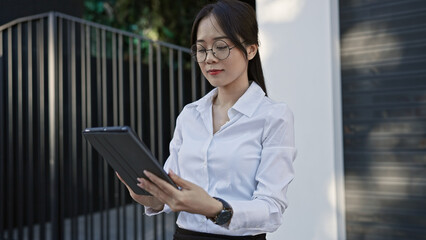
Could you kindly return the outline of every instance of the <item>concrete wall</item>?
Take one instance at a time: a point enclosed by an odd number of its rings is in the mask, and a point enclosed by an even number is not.
[[[344,214],[343,171],[341,111],[338,18],[338,0],[257,0],[256,5],[260,31],[260,50],[269,96],[274,100],[287,102],[294,113],[295,118],[296,143],[298,150],[298,156],[295,162],[296,177],[291,185],[288,193],[290,204],[283,218],[284,222],[278,231],[267,236],[269,240],[326,240],[345,239]]]

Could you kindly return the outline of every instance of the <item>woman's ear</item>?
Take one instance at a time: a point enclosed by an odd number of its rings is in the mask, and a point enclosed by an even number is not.
[[[251,45],[250,45],[246,48],[247,52],[247,56],[248,60],[252,60],[256,55],[257,54],[258,46],[257,44],[253,44]]]

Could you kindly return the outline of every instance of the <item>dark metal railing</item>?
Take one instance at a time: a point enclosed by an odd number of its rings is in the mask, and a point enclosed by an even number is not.
[[[81,133],[84,128],[93,126],[126,125],[132,126],[162,163],[168,155],[168,144],[172,135],[176,117],[185,104],[202,96],[208,89],[206,82],[189,55],[189,49],[158,41],[153,41],[137,35],[55,12],[51,12],[16,20],[0,27],[0,239],[170,239],[175,227],[175,215],[171,214],[148,217],[143,216],[143,208],[132,201],[125,188],[117,179],[114,173],[82,137]]]

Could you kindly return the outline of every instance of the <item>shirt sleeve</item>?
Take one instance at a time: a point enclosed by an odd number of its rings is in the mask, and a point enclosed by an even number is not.
[[[173,137],[169,145],[169,148],[170,154],[165,163],[163,168],[167,173],[171,170],[177,174],[178,175],[180,175],[180,172],[177,161],[178,159],[178,153],[182,144],[182,133],[181,128],[180,117],[178,117],[176,121],[176,125]],[[156,215],[164,212],[168,213],[172,212],[170,208],[166,203],[162,211],[156,211],[149,207],[145,207],[145,214],[149,216]]]
[[[228,201],[233,208],[234,214],[229,225],[226,227],[230,230],[242,229],[253,230],[258,230],[262,232],[273,232],[282,224],[282,216],[288,205],[288,201],[286,195],[288,186],[294,177],[294,173],[293,162],[296,156],[296,152],[294,134],[294,121],[292,111],[282,104],[278,104],[273,108],[265,122],[264,132],[262,138],[262,147],[260,164],[257,170],[255,178],[257,182],[257,186],[250,201]]]

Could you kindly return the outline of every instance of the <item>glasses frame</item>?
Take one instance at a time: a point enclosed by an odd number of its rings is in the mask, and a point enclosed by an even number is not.
[[[217,40],[212,44],[212,48],[208,49],[203,46],[200,44],[193,44],[191,47],[191,54],[194,60],[199,63],[204,62],[206,61],[208,54],[209,51],[211,51],[214,57],[220,60],[224,60],[228,58],[230,54],[232,49],[236,47],[236,46],[231,47],[223,40]],[[226,57],[222,58],[218,58],[216,55],[215,51],[213,49],[213,45],[214,47],[217,42],[222,42],[227,46],[228,50],[228,54]],[[205,56],[203,60],[202,61],[198,61],[197,56],[197,51],[192,50],[198,45],[201,46],[205,51]]]

